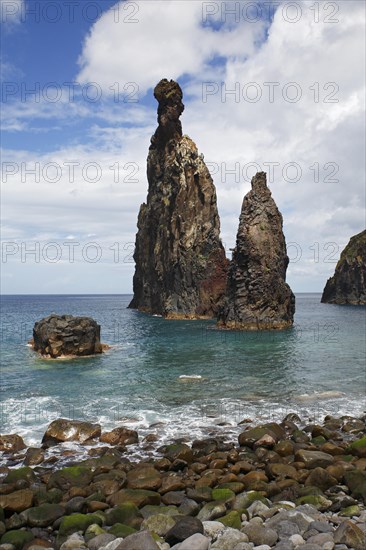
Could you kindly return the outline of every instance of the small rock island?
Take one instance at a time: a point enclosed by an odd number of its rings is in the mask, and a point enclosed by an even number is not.
[[[53,314],[35,323],[33,331],[33,340],[30,342],[34,350],[38,352],[42,356],[51,358],[66,357],[88,356],[102,353],[108,346],[100,343],[100,333],[101,327],[95,320],[89,317],[76,317],[69,315],[57,315]]]
[[[329,278],[324,288],[321,300],[322,303],[361,305],[366,305],[366,229],[360,233],[352,237],[347,245],[342,252],[333,276]]]
[[[220,312],[218,322],[219,326],[230,329],[247,330],[284,329],[292,326],[295,309],[295,297],[286,281],[286,272],[289,261],[286,250],[286,243],[282,228],[283,220],[269,189],[267,185],[265,172],[255,174],[251,182],[252,189],[244,198],[240,218],[235,249],[229,267],[226,296],[224,306]]]
[[[220,237],[220,222],[217,208],[216,191],[212,178],[194,142],[183,133],[179,118],[184,109],[182,91],[178,83],[172,80],[162,79],[155,88],[154,95],[158,103],[158,127],[151,140],[147,162],[148,194],[146,203],[142,204],[139,214],[134,257],[136,264],[133,286],[134,295],[129,307],[148,313],[161,315],[169,319],[180,318],[196,319],[215,317],[225,292],[228,262]]]

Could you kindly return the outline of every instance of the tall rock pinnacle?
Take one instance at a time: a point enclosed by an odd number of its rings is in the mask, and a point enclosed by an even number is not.
[[[360,233],[352,237],[347,245],[342,252],[334,273],[333,277],[329,278],[324,289],[321,301],[324,303],[366,305],[366,229]]]
[[[134,257],[136,264],[133,286],[134,295],[129,307],[170,318],[197,318],[212,317],[216,315],[226,288],[227,266],[228,262],[219,236],[220,228],[215,189],[211,176],[194,142],[187,136],[183,136],[179,118],[184,109],[182,90],[176,82],[164,79],[159,82],[154,91],[154,95],[158,102],[158,127],[151,140],[147,162],[148,194],[146,203],[142,204],[139,213]]]
[[[277,207],[267,186],[265,172],[255,174],[251,182],[252,188],[244,198],[242,206],[236,243],[229,269],[225,303],[219,314],[219,326],[233,329],[250,330],[283,329],[292,326],[295,307],[295,298],[290,288],[285,281],[287,268],[289,261],[286,251],[285,238],[282,229],[283,223],[282,216]]]

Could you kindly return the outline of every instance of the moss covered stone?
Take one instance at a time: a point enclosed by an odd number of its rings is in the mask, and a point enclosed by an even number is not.
[[[324,496],[320,495],[316,495],[312,494],[314,495],[309,495],[303,496],[297,499],[296,501],[296,505],[310,504],[316,508],[320,511],[326,511],[332,505],[332,501],[328,500]]]
[[[57,488],[66,491],[73,487],[85,487],[91,483],[92,477],[92,472],[87,468],[83,466],[70,466],[62,469],[51,474],[48,484],[48,489]]]
[[[232,490],[224,488],[217,488],[212,490],[212,499],[215,500],[219,500],[228,501],[234,498],[235,498],[235,494]]]
[[[345,472],[344,477],[345,482],[351,491],[352,495],[356,498],[362,498],[366,503],[366,472],[356,469]]]
[[[244,489],[244,484],[240,482],[229,482],[218,485],[217,489],[228,489],[235,493],[236,494],[241,493]]]
[[[5,483],[14,483],[20,480],[25,480],[31,482],[35,481],[36,477],[34,473],[32,468],[28,466],[27,466],[16,469],[14,469],[10,470],[4,480]]]
[[[22,513],[26,520],[27,524],[31,527],[44,527],[51,526],[56,520],[64,515],[65,511],[63,506],[56,504],[45,503],[37,507],[31,508]]]
[[[110,496],[107,500],[112,506],[116,505],[120,505],[129,502],[140,508],[148,504],[155,505],[160,505],[161,497],[159,493],[152,491],[140,489],[123,489]]]
[[[354,455],[361,457],[366,457],[366,435],[361,438],[352,442],[349,446],[347,450],[349,452]]]
[[[120,523],[115,523],[108,532],[109,533],[113,535],[117,538],[124,538],[136,532],[137,532],[137,530],[128,525],[127,525]]]
[[[217,519],[217,521],[221,522],[225,526],[237,529],[241,529],[241,517],[239,512],[237,511],[232,511],[230,512],[224,516]]]
[[[104,529],[99,525],[95,523],[93,524],[92,524],[86,529],[84,537],[87,542],[93,538],[99,535],[105,534],[106,530]]]
[[[312,438],[311,442],[316,445],[319,446],[323,445],[327,441],[325,437],[321,435],[320,435],[313,438]]]
[[[193,462],[193,453],[191,448],[187,445],[182,443],[183,444],[175,444],[167,445],[164,449],[164,456],[170,460],[174,460],[178,459],[183,460],[190,464]]]
[[[14,546],[16,550],[22,550],[26,544],[34,539],[34,536],[32,532],[23,530],[11,530],[4,534],[1,538],[1,544],[10,544]]]
[[[106,525],[113,525],[117,523],[124,524],[131,526],[136,525],[136,519],[141,518],[140,512],[136,505],[130,502],[125,503],[117,506],[106,511],[105,515],[105,519]]]
[[[40,490],[36,492],[34,496],[35,503],[38,507],[39,506],[46,503],[53,503],[55,504],[60,503],[63,497],[63,493],[60,489],[54,488],[48,491],[44,490]]]
[[[247,509],[254,501],[259,501],[268,506],[272,506],[270,502],[261,492],[257,491],[248,491],[237,495],[232,506],[233,509],[236,510]]]
[[[357,505],[352,505],[342,509],[339,513],[339,515],[347,517],[359,516],[361,514],[361,510],[359,506]]]
[[[77,513],[69,516],[65,516],[62,520],[59,529],[59,536],[67,536],[73,533],[80,531],[84,533],[90,525],[95,524],[102,526],[102,520],[98,515],[94,514],[83,514]]]
[[[173,528],[176,522],[172,517],[167,515],[162,514],[158,514],[149,517],[144,520],[141,526],[141,528],[149,531],[163,537]]]

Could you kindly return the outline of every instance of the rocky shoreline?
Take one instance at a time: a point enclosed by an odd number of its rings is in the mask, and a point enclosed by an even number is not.
[[[44,436],[41,448],[27,448],[21,437],[16,435],[0,436],[0,447],[8,464],[0,468],[0,550],[38,550],[45,548],[68,550],[79,548],[114,550],[215,550],[331,550],[364,549],[366,528],[366,417],[326,417],[322,423],[304,423],[295,413],[287,415],[280,423],[255,424],[244,419],[238,442],[231,442],[219,437],[197,440],[189,444],[181,440],[156,449],[155,456],[137,461],[128,455],[128,446],[138,444],[138,433],[121,426],[103,434],[98,424],[59,419],[50,424]],[[74,441],[89,447],[88,459],[71,461],[69,466],[59,468],[56,457],[47,456],[47,449],[63,441]],[[143,441],[154,444],[155,437],[153,433]]]

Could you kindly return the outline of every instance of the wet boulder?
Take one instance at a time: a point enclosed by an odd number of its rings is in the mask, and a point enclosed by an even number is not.
[[[104,347],[100,341],[100,327],[95,320],[89,317],[76,317],[69,315],[55,315],[53,314],[35,323],[33,331],[33,339],[31,342],[32,348],[43,356],[53,358],[68,356],[87,356],[102,353]]]

